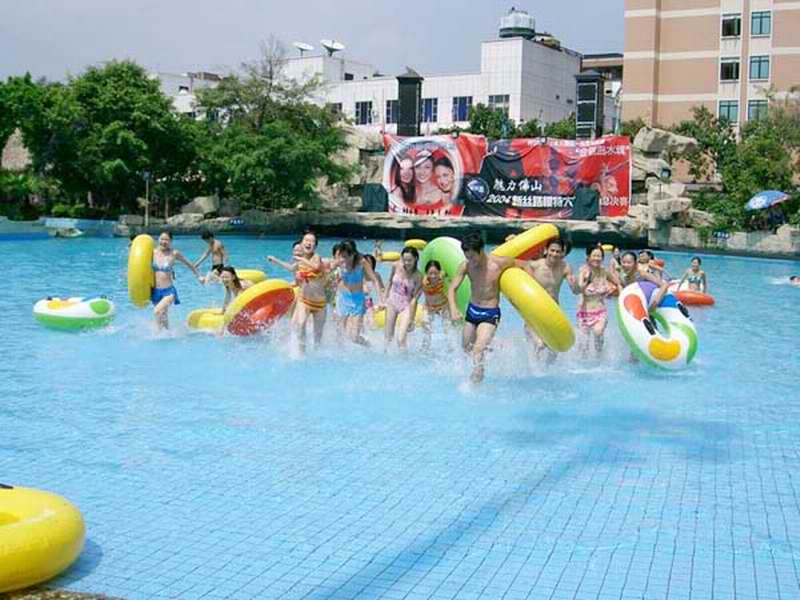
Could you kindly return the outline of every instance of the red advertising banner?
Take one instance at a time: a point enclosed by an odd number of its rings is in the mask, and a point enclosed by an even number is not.
[[[386,134],[384,138],[386,153],[383,184],[389,195],[389,211],[399,213],[477,216],[486,215],[515,218],[591,219],[601,216],[627,216],[630,201],[631,150],[629,137],[609,136],[593,140],[579,141],[542,138],[487,141],[485,137],[468,134],[405,138]]]

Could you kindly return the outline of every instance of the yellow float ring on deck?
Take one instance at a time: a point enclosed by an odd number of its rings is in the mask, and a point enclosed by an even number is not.
[[[522,317],[526,323],[549,348],[556,352],[566,352],[573,346],[575,339],[574,332],[571,324],[561,308],[540,284],[533,279],[529,274],[520,268],[513,267],[503,272],[500,278],[500,290],[509,300]]]
[[[20,487],[0,486],[0,593],[29,587],[51,579],[69,567],[81,553],[85,538],[84,522],[78,509],[63,497],[49,492]]]
[[[515,258],[521,260],[530,260],[537,257],[545,250],[548,243],[554,239],[559,239],[560,235],[558,228],[551,224],[544,224],[533,227],[522,233],[515,236],[496,248],[492,253],[498,256],[509,257]]]
[[[143,234],[137,236],[130,245],[128,260],[128,284],[129,298],[134,305],[141,308],[147,306],[150,301],[152,289],[155,285],[155,279],[152,267],[154,242],[151,236]]]
[[[404,242],[404,247],[410,247],[414,248],[418,250],[423,250],[427,244],[426,240],[418,239],[409,239]]]

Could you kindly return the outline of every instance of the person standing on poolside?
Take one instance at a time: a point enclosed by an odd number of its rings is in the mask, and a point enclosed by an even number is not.
[[[195,266],[178,251],[172,247],[172,234],[165,230],[159,236],[158,245],[153,251],[153,257],[152,268],[154,272],[155,286],[151,291],[151,301],[154,306],[154,313],[158,330],[169,328],[168,310],[171,305],[180,303],[174,283],[175,274],[174,267],[175,261],[181,262],[192,271],[202,284],[203,280]]]
[[[393,338],[396,330],[398,347],[404,351],[407,347],[407,335],[414,322],[416,315],[418,297],[422,288],[422,276],[417,267],[420,253],[414,248],[406,246],[401,253],[401,260],[393,265],[389,277],[385,293],[384,303],[385,307],[385,345],[387,349]]]
[[[484,252],[484,243],[480,232],[474,231],[465,235],[460,244],[466,258],[459,266],[448,290],[448,299],[452,321],[457,322],[463,318],[465,322],[462,332],[462,344],[464,351],[472,354],[473,369],[470,378],[473,383],[480,383],[484,377],[484,356],[495,334],[501,317],[499,281],[501,275],[506,269],[516,266],[524,266],[524,261],[517,261],[513,258],[488,255]],[[467,275],[471,283],[471,294],[466,314],[462,316],[456,304],[456,291]]]
[[[583,340],[581,344],[581,351],[584,356],[588,353],[589,338],[593,336],[595,349],[598,355],[602,352],[604,344],[604,335],[608,320],[608,310],[606,304],[606,298],[613,290],[612,284],[618,284],[619,280],[615,274],[606,270],[603,266],[605,255],[600,245],[586,248],[586,263],[579,272],[577,288],[582,294],[577,313],[577,324],[579,329],[583,334]]]
[[[214,234],[207,230],[201,234],[201,238],[207,243],[208,247],[204,253],[194,264],[195,268],[199,267],[210,255],[211,257],[211,270],[203,281],[207,283],[213,280],[218,280],[221,275],[222,269],[229,260],[228,253],[221,241],[216,240]]]
[[[268,257],[269,261],[285,267],[290,265],[295,275],[295,279],[300,289],[299,295],[292,318],[292,325],[298,338],[300,352],[304,352],[306,347],[306,325],[310,316],[313,324],[315,346],[319,346],[322,338],[326,316],[325,267],[321,258],[316,252],[318,241],[316,233],[308,229],[304,234],[299,246],[291,264],[282,263],[272,256]]]
[[[366,312],[366,296],[364,292],[364,282],[365,278],[373,282],[382,297],[383,291],[371,265],[358,251],[356,244],[353,240],[345,240],[338,246],[337,261],[340,269],[337,305],[337,310],[341,318],[344,331],[349,339],[354,343],[365,346],[369,345],[368,341],[362,336],[363,319]]]
[[[565,279],[575,295],[580,293],[578,286],[570,265],[564,260],[567,250],[566,244],[559,238],[550,241],[546,247],[544,257],[535,260],[527,261],[524,269],[541,285],[558,305],[561,286]],[[544,342],[525,324],[525,333],[529,340],[534,344],[537,357],[546,349]],[[557,355],[548,349],[547,362],[553,362]]]
[[[696,256],[691,259],[691,264],[690,268],[686,270],[678,285],[678,290],[685,281],[687,282],[690,290],[708,294],[708,285],[706,273],[701,268],[702,260]]]

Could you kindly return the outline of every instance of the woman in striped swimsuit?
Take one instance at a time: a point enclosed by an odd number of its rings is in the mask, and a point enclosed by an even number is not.
[[[437,316],[441,318],[444,322],[448,322],[448,304],[447,293],[440,263],[436,260],[432,260],[427,264],[425,275],[422,281],[422,288],[425,298],[422,327],[424,332],[422,346],[424,350],[430,349],[431,335],[431,330],[433,318]]]

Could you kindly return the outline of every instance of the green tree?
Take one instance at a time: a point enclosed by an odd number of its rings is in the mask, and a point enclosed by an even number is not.
[[[620,134],[629,137],[632,141],[640,130],[648,125],[646,123],[640,116],[635,119],[621,122]]]
[[[711,177],[716,169],[722,170],[727,163],[735,158],[736,152],[736,135],[731,123],[724,119],[719,119],[705,106],[692,108],[693,119],[689,121],[683,121],[673,128],[676,133],[692,137],[698,141],[698,147],[677,158],[684,158],[689,162],[691,175],[698,179],[706,179]]]
[[[28,76],[14,80],[17,113],[25,144],[31,152],[34,172],[57,179],[72,198],[83,198],[90,192],[104,210],[116,211],[133,207],[135,198],[144,194],[143,172],[150,172],[154,181],[181,181],[190,177],[196,156],[192,123],[175,116],[169,99],[161,93],[158,81],[149,77],[141,67],[131,62],[112,62],[102,67],[90,67],[81,75],[64,84],[41,82],[33,83]]]
[[[574,113],[562,119],[545,125],[543,131],[543,136],[559,139],[567,139],[572,140],[576,139],[576,121]]]
[[[508,116],[505,110],[492,108],[480,103],[471,107],[469,113],[469,118],[470,126],[468,131],[474,134],[483,135],[491,140],[504,139],[508,139],[516,137],[516,128],[513,122]]]
[[[320,82],[315,78],[302,83],[288,79],[284,76],[285,48],[273,38],[267,45],[262,46],[262,56],[257,62],[243,64],[243,74],[227,76],[217,88],[202,91],[199,96],[200,107],[207,115],[205,126],[206,141],[202,147],[201,168],[209,188],[219,193],[236,197],[246,207],[272,208],[294,206],[299,202],[313,202],[315,198],[315,184],[320,177],[326,177],[330,183],[345,181],[352,172],[352,167],[342,163],[336,154],[347,147],[345,130],[340,116],[330,109],[312,103],[313,95],[320,91]]]
[[[522,138],[535,138],[543,136],[543,129],[538,119],[535,118],[525,122],[517,128],[515,137]]]

